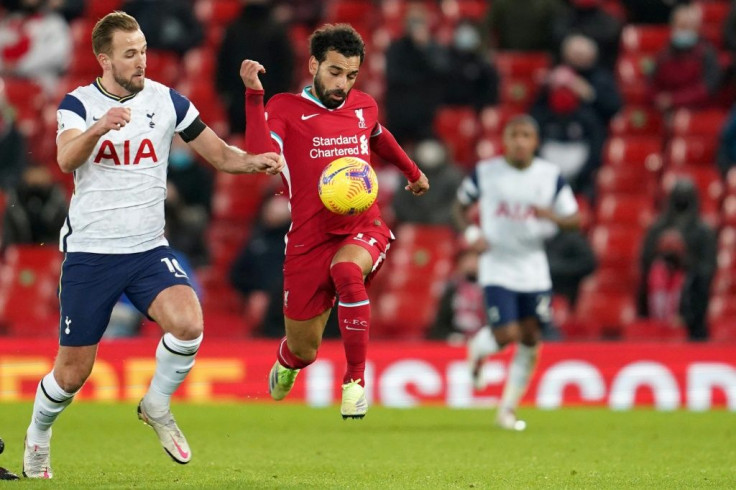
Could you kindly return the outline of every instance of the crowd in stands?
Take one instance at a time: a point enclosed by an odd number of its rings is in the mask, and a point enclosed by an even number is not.
[[[363,36],[368,49],[357,86],[377,99],[384,122],[428,176],[433,189],[420,200],[402,191],[402,179],[391,167],[375,161],[382,191],[379,201],[397,236],[389,261],[371,291],[374,316],[373,338],[463,338],[484,323],[481,295],[474,284],[477,259],[453,229],[450,208],[459,182],[478,160],[502,154],[502,127],[514,114],[530,113],[540,125],[540,156],[558,164],[576,193],[584,218],[583,232],[559,234],[547,244],[555,293],[553,302],[557,335],[563,339],[736,340],[736,119],[736,2],[721,0],[49,0],[0,0],[0,214],[2,221],[0,272],[0,332],[46,335],[57,327],[53,318],[55,261],[38,247],[55,248],[73,185],[72,177],[61,173],[55,161],[56,107],[65,93],[91,82],[101,71],[91,49],[90,34],[96,20],[115,8],[136,16],[148,41],[147,77],[174,87],[193,101],[207,124],[234,144],[242,144],[245,125],[243,86],[237,71],[243,58],[257,59],[268,69],[263,79],[267,97],[307,85],[308,34],[321,23],[350,22]],[[280,335],[281,267],[288,212],[279,177],[217,175],[175,138],[169,163],[168,237],[198,278],[209,335]],[[122,332],[145,335],[155,329],[137,316]],[[39,306],[17,314],[17,299],[30,294]]]

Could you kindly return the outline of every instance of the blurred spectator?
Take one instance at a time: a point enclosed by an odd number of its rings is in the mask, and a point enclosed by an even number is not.
[[[69,22],[84,15],[86,7],[85,0],[47,0],[48,8],[62,15],[67,22]]]
[[[672,10],[678,5],[689,4],[691,0],[620,0],[625,8],[628,22],[632,23],[655,24],[663,24],[668,22],[671,16]]]
[[[657,55],[655,66],[650,82],[650,95],[658,110],[667,111],[682,107],[701,107],[713,102],[713,96],[719,87],[720,71],[716,51],[710,43],[700,37],[701,16],[698,8],[694,6],[679,6],[673,10],[671,24],[671,43]]]
[[[7,104],[4,94],[4,87],[2,79],[0,77],[0,190],[8,191],[12,189],[20,182],[22,174],[28,163],[25,138],[16,127],[14,119],[13,108]]]
[[[614,78],[611,72],[597,63],[598,49],[594,41],[582,35],[570,35],[563,40],[561,47],[561,64],[550,72],[549,77],[557,83],[569,87],[578,97],[583,105],[591,108],[606,128],[612,117],[623,107],[623,102]],[[546,103],[547,91],[543,89],[536,103]]]
[[[9,191],[3,224],[3,247],[13,244],[50,244],[55,246],[58,242],[60,230],[66,218],[67,210],[66,196],[62,189],[53,179],[51,174],[47,168],[38,166],[27,167],[23,174],[22,180],[16,189]]]
[[[563,295],[568,301],[571,307],[575,306],[581,281],[595,270],[597,263],[593,250],[586,237],[578,231],[561,231],[546,242],[545,247],[548,259],[554,294]]]
[[[675,229],[668,229],[659,236],[655,245],[654,254],[648,274],[643,279],[646,296],[646,316],[651,319],[660,321],[669,325],[673,328],[684,328],[684,314],[683,310],[686,304],[682,297],[687,275],[686,246],[680,232]]]
[[[447,50],[432,39],[429,15],[424,4],[412,2],[406,15],[405,35],[391,44],[386,53],[386,99],[385,103],[387,126],[399,142],[415,141],[432,137],[433,131],[432,125],[436,111],[444,96],[445,79],[451,66]],[[457,90],[465,90],[465,87],[456,87]]]
[[[72,41],[69,26],[61,15],[47,9],[45,0],[19,0],[18,9],[0,20],[0,74],[9,75],[32,79],[42,86],[47,93],[53,93],[57,88],[57,82],[67,67],[71,57]]]
[[[639,313],[644,316],[653,313],[649,305],[662,303],[662,298],[649,298],[650,288],[660,292],[669,292],[667,301],[671,303],[673,284],[682,283],[679,311],[688,329],[690,338],[694,340],[701,340],[707,338],[707,331],[705,321],[711,281],[716,267],[717,241],[715,232],[700,218],[697,191],[692,181],[686,178],[676,181],[668,197],[664,212],[647,232],[643,244],[641,262],[642,281],[640,285],[639,302]],[[684,254],[677,253],[677,246],[671,230],[676,231],[684,241]],[[685,268],[684,281],[677,280],[677,270]]]
[[[486,106],[495,105],[498,101],[498,92],[499,80],[498,73],[483,54],[481,46],[481,36],[476,25],[468,21],[458,23],[453,35],[453,42],[450,48],[450,66],[447,81],[445,87],[444,104],[473,106],[478,112]]]
[[[216,72],[216,86],[227,110],[231,133],[241,134],[245,129],[245,103],[243,83],[239,75],[239,67],[244,59],[258,60],[266,69],[266,73],[259,75],[266,90],[265,101],[277,93],[288,92],[293,88],[294,56],[286,29],[273,17],[270,0],[249,0],[243,7],[239,16],[228,26],[218,54]]]
[[[325,4],[322,0],[276,0],[275,15],[278,21],[283,23],[303,25],[310,31],[318,27],[324,16]]]
[[[190,49],[201,44],[204,38],[204,29],[194,14],[194,2],[190,0],[126,0],[121,9],[136,18],[145,36],[149,49],[173,51],[181,56]]]
[[[199,208],[209,217],[211,214],[214,181],[214,177],[210,167],[202,164],[198,161],[188,144],[184,143],[181,138],[175,137],[172,142],[169,158],[168,173],[167,178],[176,188],[178,195],[187,206]]]
[[[264,319],[259,328],[260,333],[269,337],[282,337],[284,332],[283,307],[283,268],[285,249],[284,237],[289,228],[291,220],[288,199],[281,195],[275,195],[268,198],[264,203],[257,223],[250,238],[233,263],[229,275],[230,281],[234,288],[247,297],[255,292],[265,293],[270,298]]]
[[[206,240],[206,231],[209,221],[205,210],[198,206],[188,206],[173,183],[167,182],[167,195],[165,203],[165,232],[171,248],[176,249],[188,258],[194,267],[205,265],[209,262],[209,251]]]
[[[724,47],[733,53],[736,53],[736,2],[732,1],[727,17],[724,19],[722,31]]]
[[[602,0],[571,0],[569,4],[562,14],[552,21],[556,45],[561,46],[563,40],[573,34],[579,34],[593,40],[600,52],[600,64],[610,70],[614,69],[618,54],[619,42],[622,27],[622,23],[602,8]]]
[[[570,184],[575,192],[582,192],[592,197],[594,175],[601,163],[601,155],[606,133],[606,128],[590,105],[584,104],[579,94],[571,87],[579,77],[568,67],[561,67],[552,73],[544,90],[545,95],[532,109],[531,114],[540,126],[540,144],[539,153],[541,157],[559,166],[563,176]]]
[[[717,163],[724,179],[730,169],[736,165],[736,105],[730,113],[721,131],[717,156]]]
[[[482,288],[477,284],[478,272],[478,253],[470,249],[464,249],[457,254],[454,276],[447,282],[444,292],[440,300],[436,319],[429,332],[428,337],[434,339],[442,339],[462,346],[467,339],[487,323]]]
[[[487,20],[487,33],[490,46],[501,50],[536,51],[547,51],[554,50],[553,35],[553,22],[562,12],[564,4],[559,0],[493,0]]]
[[[461,170],[449,161],[449,153],[444,145],[436,139],[427,139],[416,145],[413,156],[416,163],[432,183],[432,192],[418,199],[410,193],[398,191],[394,195],[393,208],[397,222],[405,222],[436,225],[453,225],[452,212],[452,204],[460,184],[464,176]],[[406,185],[401,178],[400,188]]]

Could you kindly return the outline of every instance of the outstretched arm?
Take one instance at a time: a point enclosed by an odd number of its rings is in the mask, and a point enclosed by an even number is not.
[[[245,146],[247,151],[259,153],[274,151],[280,153],[281,149],[272,139],[266,119],[263,101],[264,93],[263,87],[258,75],[265,72],[265,68],[257,61],[245,60],[241,63],[240,75],[246,88],[245,106],[246,118]]]
[[[209,128],[205,128],[195,139],[189,142],[190,147],[217,169],[229,173],[250,173],[263,172],[273,176],[282,171],[283,161],[277,153],[267,152],[260,154],[250,154],[224,142]]]
[[[392,134],[384,127],[378,125],[377,132],[371,138],[370,142],[371,150],[383,159],[393,164],[400,169],[409,182],[405,189],[411,192],[415,195],[421,195],[425,193],[429,190],[429,183],[427,178],[424,174],[402,149]]]

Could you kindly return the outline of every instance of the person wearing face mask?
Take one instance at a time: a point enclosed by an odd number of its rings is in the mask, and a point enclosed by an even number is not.
[[[687,265],[687,272],[683,281],[680,310],[682,318],[688,329],[690,340],[703,340],[707,338],[707,330],[705,320],[711,282],[716,268],[717,238],[714,230],[703,221],[699,214],[699,202],[696,188],[691,179],[681,179],[676,182],[670,192],[662,214],[647,232],[642,246],[641,265],[641,280],[639,292],[639,313],[644,316],[648,315],[649,308],[648,285],[647,281],[657,258],[663,255],[662,239],[673,230],[681,236],[685,246],[682,263]]]
[[[613,116],[621,109],[623,102],[613,76],[609,70],[598,63],[598,47],[593,39],[580,34],[571,34],[562,40],[561,51],[561,62],[550,73],[549,78],[565,85],[575,93],[582,105],[590,108],[596,114],[603,125],[607,126]],[[547,103],[548,91],[543,88],[534,105],[543,105]]]
[[[396,221],[400,223],[406,222],[411,223],[452,226],[453,222],[451,205],[459,185],[463,178],[463,172],[449,160],[449,154],[447,149],[441,141],[434,139],[427,139],[417,144],[413,153],[414,159],[418,166],[433,183],[432,192],[426,195],[421,199],[417,199],[405,192],[395,192],[392,205]]]
[[[59,230],[65,221],[67,209],[65,194],[58,184],[54,182],[50,173],[45,167],[33,166],[27,168],[23,174],[21,183],[9,193],[3,223],[3,231],[2,248],[12,244],[55,244]]]
[[[594,175],[601,163],[601,155],[606,133],[606,127],[589,102],[587,104],[580,91],[581,79],[570,67],[560,66],[551,72],[541,93],[531,112],[531,116],[538,122],[540,129],[540,140],[539,153],[541,157],[556,164],[560,169],[563,177],[568,181],[575,192],[582,192],[592,196]]]
[[[56,90],[58,80],[67,67],[71,58],[72,42],[69,26],[61,15],[46,9],[46,0],[20,0],[16,9],[0,21],[0,74],[32,79],[41,86],[49,94]]]
[[[447,50],[432,39],[429,13],[422,3],[411,3],[406,16],[404,36],[391,43],[386,54],[386,89],[385,106],[387,123],[399,143],[422,140],[433,136],[433,122],[436,111],[443,99],[445,83],[450,67],[450,62]]]
[[[669,45],[657,55],[654,70],[650,78],[649,95],[656,107],[662,111],[668,111],[683,107],[701,108],[713,102],[713,96],[719,87],[720,79],[720,71],[716,52],[712,45],[700,37],[701,16],[697,6],[684,5],[674,8],[671,19],[671,35]]]
[[[454,31],[452,44],[449,49],[450,58],[450,64],[444,96],[443,104],[472,106],[479,111],[485,107],[496,104],[498,100],[498,90],[499,80],[498,73],[483,54],[481,43],[481,35],[476,26],[470,21],[461,21]]]
[[[569,4],[562,13],[553,20],[553,34],[556,45],[562,46],[564,40],[572,34],[579,34],[592,40],[600,50],[600,65],[605,67],[609,70],[613,70],[618,56],[619,40],[622,28],[621,22],[602,8],[602,0],[570,0]]]

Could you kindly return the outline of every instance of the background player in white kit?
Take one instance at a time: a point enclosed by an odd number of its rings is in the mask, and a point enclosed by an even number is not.
[[[543,242],[561,229],[576,229],[579,225],[578,207],[572,191],[561,176],[558,167],[535,156],[539,133],[537,124],[530,116],[522,115],[511,119],[504,129],[504,156],[479,162],[472,174],[465,178],[458,191],[455,215],[471,247],[480,252],[479,281],[484,290],[488,318],[491,328],[485,326],[468,342],[468,354],[475,387],[481,390],[484,386],[482,367],[485,358],[512,343],[517,343],[517,349],[511,362],[496,421],[501,428],[522,431],[527,425],[516,417],[516,409],[526,389],[537,360],[542,330],[550,319],[551,281]],[[480,226],[468,225],[465,210],[478,201]]]
[[[138,417],[153,427],[165,451],[178,463],[188,463],[192,451],[170,412],[170,398],[194,364],[194,357],[202,340],[203,320],[199,301],[164,238],[164,207],[168,153],[175,132],[216,169],[232,173],[279,172],[282,166],[277,154],[250,155],[227,144],[202,122],[195,107],[183,95],[146,78],[146,40],[134,17],[115,11],[97,22],[92,34],[93,50],[104,72],[93,84],[75,89],[62,100],[58,112],[57,159],[62,171],[74,173],[75,190],[66,222],[61,232],[60,247],[65,254],[60,281],[60,346],[53,370],[39,382],[25,444],[23,474],[32,478],[51,478],[50,453],[51,425],[72,400],[92,370],[99,342],[118,298],[124,292],[139,309],[159,324],[165,332],[156,351],[156,367],[151,385],[138,407]]]

